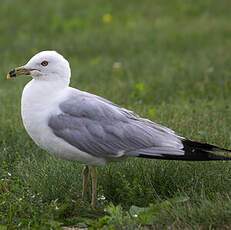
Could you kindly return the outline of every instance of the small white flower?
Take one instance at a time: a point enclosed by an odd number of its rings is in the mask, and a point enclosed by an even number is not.
[[[100,195],[102,196],[98,197],[98,200],[105,200],[106,199],[104,195]]]
[[[210,67],[207,69],[207,73],[210,73],[214,72],[214,67]]]
[[[120,70],[122,67],[122,63],[120,62],[114,62],[112,68],[115,70]]]

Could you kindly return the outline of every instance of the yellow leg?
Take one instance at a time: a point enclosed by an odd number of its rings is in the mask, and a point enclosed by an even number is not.
[[[94,210],[96,206],[97,192],[97,172],[96,167],[92,166],[90,168],[92,183],[92,195],[91,206]]]
[[[88,188],[89,172],[89,166],[86,165],[83,170],[82,174],[83,178],[83,182],[82,187],[83,185],[82,192],[82,197],[83,201],[85,196],[86,196]]]

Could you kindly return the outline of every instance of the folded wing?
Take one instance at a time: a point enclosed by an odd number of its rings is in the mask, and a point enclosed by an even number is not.
[[[161,157],[165,155],[176,155],[174,156],[184,155],[182,140],[182,138],[178,136],[171,130],[150,121],[142,118],[130,111],[122,108],[100,97],[85,92],[77,91],[72,93],[69,98],[60,104],[61,114],[50,116],[48,123],[54,134],[82,151],[86,152],[97,157],[112,158],[117,158],[123,156],[138,156],[141,154],[145,154],[153,156]]]

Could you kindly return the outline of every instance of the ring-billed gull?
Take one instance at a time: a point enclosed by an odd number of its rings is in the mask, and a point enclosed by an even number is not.
[[[115,104],[101,97],[69,87],[71,72],[68,61],[61,55],[54,51],[42,51],[30,59],[24,66],[13,69],[8,73],[7,78],[10,79],[20,75],[31,75],[33,79],[24,88],[21,101],[21,113],[24,126],[29,135],[38,146],[63,159],[80,161],[86,165],[83,171],[83,186],[82,197],[87,191],[89,174],[91,175],[92,181],[92,207],[96,206],[96,186],[97,182],[95,165],[103,165],[111,161],[122,159],[128,157],[138,157],[173,160],[196,160],[200,161],[211,160],[230,160],[230,154],[231,150],[220,148],[216,146],[189,140],[178,135],[170,129],[138,116],[138,115]]]

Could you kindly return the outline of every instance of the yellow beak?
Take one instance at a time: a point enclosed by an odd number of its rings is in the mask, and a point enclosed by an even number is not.
[[[11,79],[21,75],[30,75],[30,69],[28,69],[23,66],[19,67],[18,67],[14,69],[13,69],[10,71],[9,72],[7,75],[7,79]]]

